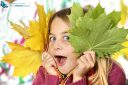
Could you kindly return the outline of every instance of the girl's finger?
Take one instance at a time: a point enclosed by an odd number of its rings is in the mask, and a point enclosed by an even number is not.
[[[47,57],[48,53],[47,52],[43,52],[42,57],[43,55],[43,59],[44,61]]]
[[[94,63],[95,61],[96,57],[95,59],[96,56],[94,51],[87,51],[82,54],[85,54],[90,53],[91,57],[93,61]]]
[[[89,53],[85,55],[87,56],[85,57],[90,65],[93,67],[94,66],[94,62],[92,57]]]
[[[85,57],[86,56],[81,56],[81,58],[79,60],[79,65],[83,67],[83,66],[87,67],[85,66],[89,66],[89,62],[88,61]]]
[[[51,57],[52,58],[48,53],[44,53],[43,66],[44,64],[44,67],[47,62],[47,59],[48,61]]]
[[[47,62],[47,65],[55,67],[57,67],[56,63],[55,63],[54,59],[50,58]]]
[[[54,58],[48,53],[45,54],[47,55],[43,57],[45,57],[44,61],[46,61],[51,58]]]
[[[90,51],[92,52],[88,52],[90,53],[93,60],[94,63],[96,60],[95,61],[96,57],[95,52],[94,51]]]

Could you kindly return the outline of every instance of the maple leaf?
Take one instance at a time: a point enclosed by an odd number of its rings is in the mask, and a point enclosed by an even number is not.
[[[12,25],[12,29],[13,29],[19,33],[20,35],[24,37],[25,41],[25,42],[24,46],[19,45],[14,43],[8,42],[8,44],[12,50],[10,53],[4,56],[3,56],[1,61],[7,63],[8,63],[14,66],[14,71],[13,75],[16,76],[23,76],[23,77],[31,73],[37,74],[36,73],[37,71],[42,64],[42,52],[45,51],[45,47],[48,43],[48,24],[50,17],[52,14],[52,12],[49,12],[47,15],[45,12],[43,6],[37,4],[37,9],[39,18],[38,21],[29,21],[29,25],[28,27],[26,26],[23,27],[19,25],[12,22],[9,23]]]
[[[99,57],[105,57],[111,55],[111,54],[116,52],[120,50],[120,49],[124,47],[120,44],[125,41],[126,41],[126,35],[128,34],[128,30],[126,29],[120,28],[120,29],[116,26],[120,19],[120,12],[118,12],[114,11],[109,14],[106,14],[103,8],[102,8],[99,3],[96,8],[92,9],[89,9],[87,13],[83,14],[80,14],[80,13],[84,13],[79,11],[81,10],[82,11],[82,6],[81,8],[79,4],[74,4],[72,8],[71,9],[71,15],[69,15],[69,19],[72,25],[71,24],[71,29],[69,31],[70,35],[70,39],[69,40],[72,46],[74,47],[75,51],[76,52],[80,54],[85,51],[91,50],[96,52],[97,59]],[[78,15],[78,12],[79,12],[79,15],[77,18],[77,19],[71,18],[74,17],[76,15]]]

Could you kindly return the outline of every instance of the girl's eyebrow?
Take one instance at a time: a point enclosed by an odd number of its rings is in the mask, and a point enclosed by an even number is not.
[[[55,35],[53,33],[49,33],[49,35]]]
[[[65,31],[60,34],[65,34],[69,32]],[[53,33],[49,33],[49,35],[56,35]]]
[[[69,32],[66,31],[64,32],[63,32],[60,34],[65,34]]]

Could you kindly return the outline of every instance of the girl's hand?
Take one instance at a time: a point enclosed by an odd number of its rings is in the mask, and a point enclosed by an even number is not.
[[[57,66],[53,57],[47,52],[43,52],[42,57],[43,55],[43,66],[48,73],[52,75],[57,75],[57,71],[56,73],[55,68],[57,68]]]
[[[78,64],[76,68],[74,69],[73,74],[73,82],[77,81],[83,78],[88,71],[92,68],[94,67],[96,61],[95,58],[95,52],[91,51],[87,51],[83,53],[85,54],[83,55],[79,58],[78,58],[77,62]]]

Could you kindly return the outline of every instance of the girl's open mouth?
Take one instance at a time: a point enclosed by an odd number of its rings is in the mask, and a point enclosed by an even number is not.
[[[58,66],[62,66],[66,63],[67,57],[60,55],[55,55],[55,59]]]

